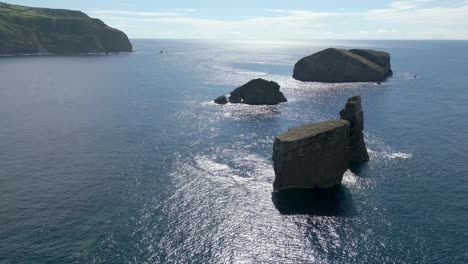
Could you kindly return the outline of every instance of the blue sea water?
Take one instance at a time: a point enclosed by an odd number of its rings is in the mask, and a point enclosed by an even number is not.
[[[298,42],[230,42],[166,40],[133,40],[136,53],[112,55],[21,57],[0,57],[0,263],[415,263],[468,263],[468,41],[320,41]],[[365,137],[372,161],[354,172],[348,171],[341,187],[330,193],[282,197],[272,194],[273,171],[271,157],[274,136],[294,126],[337,117],[347,98],[357,94],[362,96],[365,115]],[[293,65],[299,59],[329,46],[347,48],[371,48],[390,52],[395,76],[382,85],[361,83],[349,84],[302,83],[291,79]],[[211,100],[256,77],[278,81],[290,102],[276,106],[216,105]]]

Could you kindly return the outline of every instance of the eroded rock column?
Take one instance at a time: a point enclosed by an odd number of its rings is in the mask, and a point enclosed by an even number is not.
[[[349,147],[349,158],[350,162],[364,162],[369,161],[369,157],[366,146],[364,140],[363,130],[364,128],[364,114],[362,110],[361,101],[361,96],[355,96],[348,99],[344,109],[340,113],[341,118],[350,122]]]

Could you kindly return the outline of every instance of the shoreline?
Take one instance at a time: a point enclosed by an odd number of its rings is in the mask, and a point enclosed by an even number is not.
[[[79,53],[35,53],[27,54],[29,53],[21,54],[0,54],[0,58],[15,57],[40,57],[65,56],[69,56],[98,55],[111,55],[128,54],[134,53],[137,51],[132,50],[132,51],[112,52],[99,52]]]

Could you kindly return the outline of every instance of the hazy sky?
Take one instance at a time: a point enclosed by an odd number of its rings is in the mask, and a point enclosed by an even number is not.
[[[131,0],[12,0],[8,3],[45,7],[83,10],[90,16],[99,18],[110,25],[124,31],[132,38],[190,38],[271,40],[339,39],[468,39],[468,0],[409,0],[399,1],[377,0],[342,1],[334,0],[319,1],[307,0],[232,0],[228,1],[210,0],[173,0],[169,1]]]

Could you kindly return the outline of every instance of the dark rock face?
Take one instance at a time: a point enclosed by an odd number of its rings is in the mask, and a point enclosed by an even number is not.
[[[366,146],[364,140],[363,132],[364,126],[364,115],[362,109],[360,96],[354,96],[348,100],[344,109],[340,113],[341,118],[350,122],[349,147],[349,158],[350,162],[364,162],[369,161],[369,157]]]
[[[111,28],[98,19],[94,19],[79,11],[39,8],[34,8],[0,3],[0,55],[12,55],[45,53],[60,54],[93,53],[120,52],[132,52],[132,45],[127,36],[121,31]]]
[[[355,96],[348,99],[345,108],[340,113],[341,119],[317,123],[298,127],[290,129],[287,133],[276,136],[273,148],[273,158],[275,175],[275,179],[273,185],[275,191],[281,191],[291,189],[301,189],[328,188],[340,184],[344,174],[347,169],[354,166],[359,163],[365,162],[369,160],[369,156],[365,144],[363,135],[364,123],[364,115],[362,109],[360,96]]]
[[[215,99],[214,100],[215,103],[218,104],[227,104],[228,102],[228,101],[227,97],[223,95],[224,96],[220,96]]]
[[[392,73],[390,66],[390,58],[389,53],[366,50],[355,50],[349,51],[341,49],[330,48],[304,58],[297,62],[294,68],[293,78],[306,82],[327,82],[331,83],[352,82],[376,82],[386,80]]]
[[[238,97],[236,97],[230,96],[229,98],[229,102],[232,103],[242,103],[242,98]]]
[[[275,180],[273,186],[275,191],[298,188],[328,188],[341,183],[344,173],[348,168],[349,163],[348,152],[350,122],[340,119],[331,121],[324,122],[298,127],[291,129],[286,133],[277,136],[274,143],[273,152],[273,156],[275,175]]]
[[[242,86],[237,88],[231,93],[229,98],[229,102],[234,103],[241,103],[253,105],[275,105],[284,102],[288,101],[280,90],[280,85],[275,82],[262,79],[255,79],[250,81]]]
[[[351,49],[353,50],[349,50],[349,51],[370,61],[386,69],[387,73],[388,76],[392,76],[393,72],[391,68],[390,56],[389,53],[380,51],[369,50],[359,49]]]

